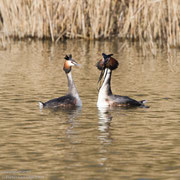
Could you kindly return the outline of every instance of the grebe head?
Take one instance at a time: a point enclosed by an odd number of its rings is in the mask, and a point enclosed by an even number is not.
[[[104,74],[104,70],[107,68],[111,70],[115,70],[118,66],[119,64],[117,60],[110,56],[113,56],[113,54],[106,55],[105,53],[102,53],[103,58],[97,62],[96,66],[101,72],[98,82],[101,80]]]
[[[69,56],[67,55],[64,57],[65,61],[63,69],[66,73],[69,73],[71,71],[71,67],[74,66],[80,66],[73,58],[72,60],[72,55],[70,54]]]
[[[99,60],[96,65],[97,68],[102,71],[103,70],[105,70],[105,68],[109,68],[111,70],[115,70],[118,66],[119,64],[117,60],[110,56],[113,56],[113,54],[106,55],[105,53],[102,53],[103,59]]]

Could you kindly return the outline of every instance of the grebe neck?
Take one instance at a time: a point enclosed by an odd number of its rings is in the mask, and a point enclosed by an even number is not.
[[[71,71],[68,73],[66,73],[68,81],[68,94],[70,94],[74,96],[77,94],[78,94],[76,87],[73,80]]]
[[[82,103],[77,90],[73,80],[71,71],[68,73],[66,73],[68,81],[68,94],[69,94],[76,98],[76,105],[78,106],[82,106]]]
[[[103,83],[99,91],[99,93],[102,93],[109,96],[110,95],[112,95],[111,86],[111,80],[112,70],[111,70],[107,68],[106,68],[104,73],[104,77],[102,78],[104,78]]]

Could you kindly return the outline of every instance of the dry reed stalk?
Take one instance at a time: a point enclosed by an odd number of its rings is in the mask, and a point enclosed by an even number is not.
[[[140,1],[129,1],[128,8],[126,8],[126,11],[124,16],[125,20],[124,25],[119,32],[119,36],[122,37],[126,35],[131,38],[138,39],[136,40],[143,41],[148,41],[153,52],[155,48],[155,43],[154,43],[157,39],[161,41],[166,42],[168,48],[169,47],[176,47],[180,46],[180,11],[178,11],[180,8],[180,1],[176,0],[154,0],[148,1],[150,0],[142,0]]]
[[[0,0],[0,24],[1,36],[8,37],[17,38],[19,39],[29,37],[42,39],[45,38],[51,38],[51,40],[57,42],[64,37],[73,38],[97,39],[102,38],[110,38],[113,36],[118,36],[123,39],[130,39],[139,41],[143,47],[143,42],[147,41],[153,54],[156,54],[156,43],[157,39],[161,43],[166,45],[169,49],[172,47],[180,47],[180,0],[124,0],[118,1],[120,0]]]

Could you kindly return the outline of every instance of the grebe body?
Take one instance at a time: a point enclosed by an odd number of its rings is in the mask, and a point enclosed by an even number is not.
[[[137,101],[127,96],[115,95],[112,93],[111,88],[111,79],[112,71],[118,67],[118,61],[111,57],[112,55],[113,54],[107,55],[103,53],[103,59],[98,62],[96,66],[101,72],[98,83],[103,77],[103,83],[99,90],[98,97],[97,106],[100,107],[116,106],[123,107],[145,107],[144,103],[146,102],[145,100],[139,101]]]
[[[82,103],[75,85],[72,77],[71,68],[73,66],[77,66],[79,65],[76,61],[72,59],[72,55],[67,56],[66,54],[64,66],[63,70],[65,71],[68,81],[68,91],[67,95],[61,97],[55,98],[44,103],[43,102],[39,102],[39,105],[40,109],[45,108],[52,108],[67,107],[82,106]]]

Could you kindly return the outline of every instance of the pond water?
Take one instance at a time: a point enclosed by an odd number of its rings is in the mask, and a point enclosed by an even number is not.
[[[6,179],[78,179],[134,179],[138,180],[167,179],[180,179],[180,79],[180,50],[173,50],[169,55],[165,50],[159,51],[156,58],[150,57],[145,57],[133,46],[128,45],[122,52],[122,43],[118,41],[97,41],[67,40],[64,42],[53,45],[47,42],[20,42],[12,43],[10,47],[5,50],[0,51],[0,145],[0,177]],[[115,58],[119,61],[119,68],[113,72],[112,79],[112,90],[114,94],[126,95],[137,100],[147,100],[148,109],[141,108],[129,109],[113,108],[115,109],[98,109],[96,106],[98,91],[97,90],[97,82],[100,72],[96,69],[95,64],[101,57],[101,52],[109,53],[113,53]],[[64,55],[72,53],[74,59],[83,66],[79,67],[73,67],[72,74],[83,104],[82,108],[67,110],[64,109],[56,111],[44,110],[40,111],[37,103],[39,100],[44,102],[53,98],[65,95],[67,91],[67,80],[63,69]]]

